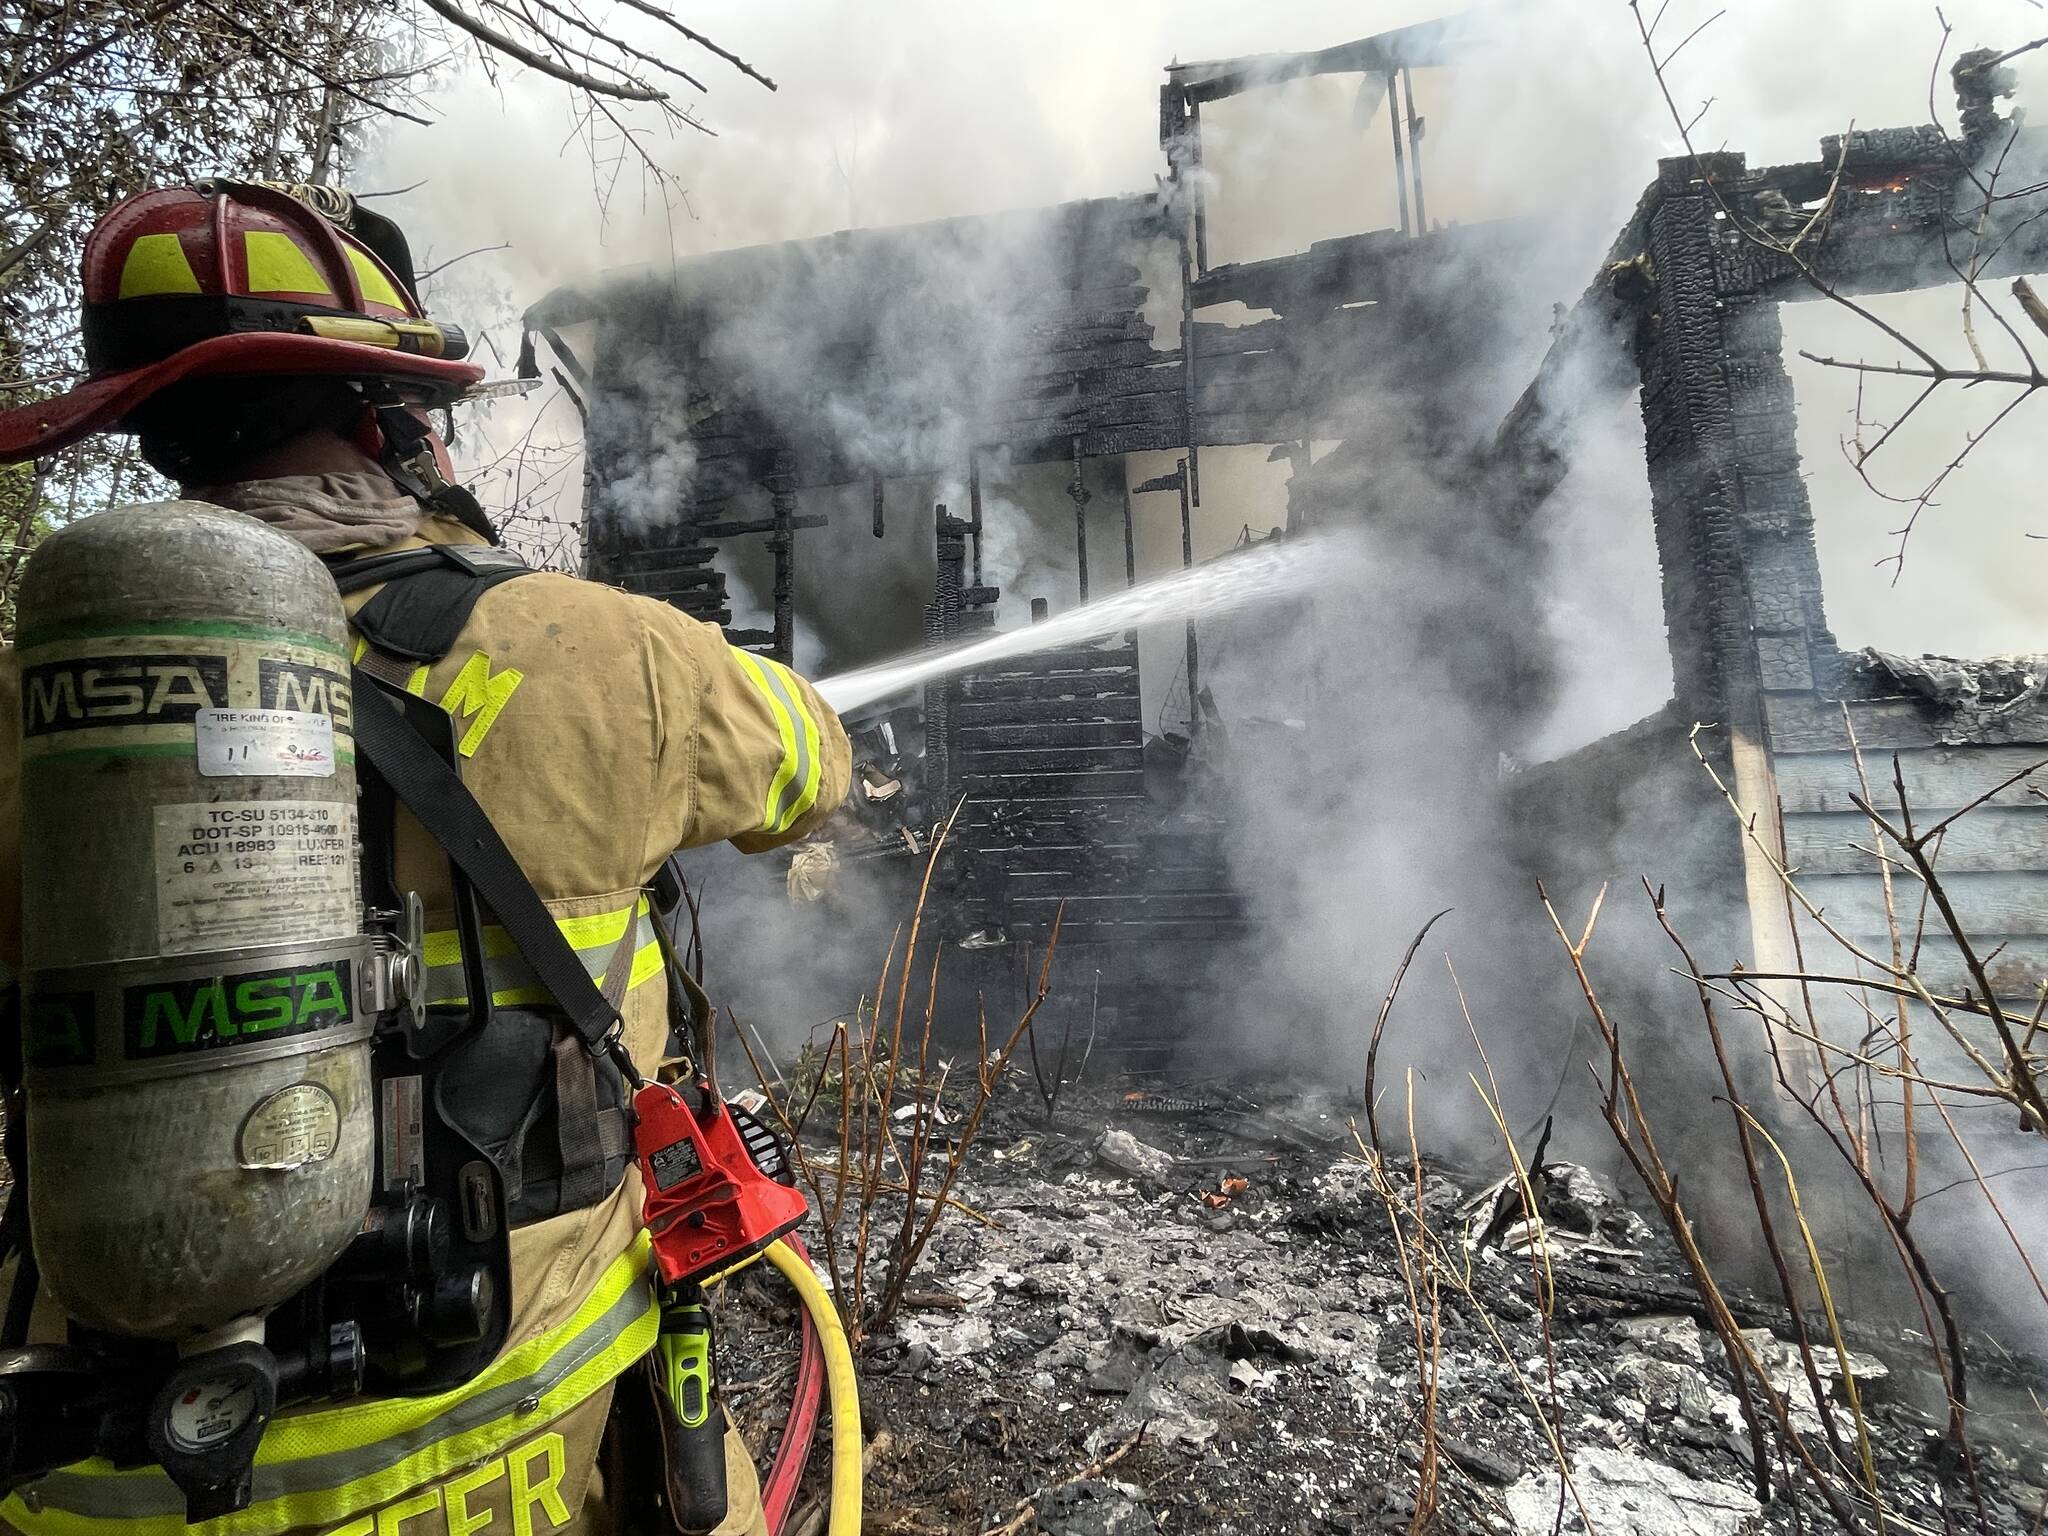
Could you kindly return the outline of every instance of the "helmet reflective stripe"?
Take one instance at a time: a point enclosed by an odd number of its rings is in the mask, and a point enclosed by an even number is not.
[[[405,310],[411,308],[401,296],[384,270],[368,253],[344,235],[344,242],[348,258],[361,286],[364,298],[370,302],[384,304],[394,309]]]
[[[185,253],[179,236],[174,233],[154,233],[137,236],[125,257],[119,282],[118,297],[124,299],[170,294],[198,294],[202,289]]]
[[[660,1309],[648,1275],[649,1242],[644,1232],[609,1268],[568,1321],[504,1353],[477,1379],[447,1394],[420,1398],[374,1400],[280,1418],[264,1433],[253,1474],[253,1500],[248,1508],[207,1523],[212,1536],[262,1536],[280,1530],[333,1525],[504,1450],[583,1403],[648,1352],[657,1339]],[[0,1517],[27,1536],[187,1536],[184,1496],[157,1467],[120,1471],[96,1458],[48,1475],[0,1502]]]
[[[291,235],[279,231],[249,230],[243,236],[248,291],[252,294],[286,293],[335,297],[333,289]]]

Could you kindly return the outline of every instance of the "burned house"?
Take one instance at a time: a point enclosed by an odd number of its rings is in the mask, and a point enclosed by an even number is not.
[[[1666,161],[1576,308],[1555,319],[1514,314],[1490,296],[1533,241],[1524,219],[1443,225],[1432,217],[1414,72],[1457,65],[1458,28],[1434,22],[1316,52],[1171,66],[1159,97],[1164,172],[1153,192],[712,254],[550,295],[527,315],[588,421],[585,556],[590,573],[724,626],[732,642],[826,673],[958,639],[1227,551],[1196,532],[1219,521],[1218,457],[1258,450],[1282,478],[1276,515],[1245,513],[1241,544],[1363,526],[1431,572],[1470,583],[1415,618],[1475,718],[1508,723],[1541,704],[1550,663],[1529,633],[1545,509],[1566,475],[1554,423],[1566,360],[1639,397],[1673,687],[1667,708],[1621,734],[1527,768],[1475,741],[1424,768],[1437,799],[1485,801],[1519,863],[1573,898],[1652,866],[1691,882],[1717,949],[1795,971],[1793,913],[1768,861],[1789,858],[1854,938],[1882,934],[1882,888],[1866,853],[1855,754],[1897,756],[1916,813],[1946,814],[1995,789],[1986,815],[1952,857],[1957,902],[1995,957],[1997,987],[2024,1001],[2048,972],[2048,807],[2017,775],[2048,742],[2040,665],[1926,667],[1856,651],[1828,629],[1777,311],[1825,285],[1854,294],[1944,282],[1962,175],[1952,140],[1930,129],[1855,134],[1808,163],[1754,170],[1732,152]],[[1029,652],[852,718],[863,761],[840,857],[917,860],[957,802],[935,915],[970,960],[973,987],[1026,989],[1056,916],[1068,1002],[1124,1040],[1170,1039],[1219,974],[1287,921],[1286,902],[1249,887],[1243,860],[1247,743],[1273,754],[1248,776],[1307,805],[1328,788],[1284,766],[1294,737],[1374,729],[1350,688],[1302,663],[1299,703],[1272,702],[1256,673],[1230,694],[1232,625],[1194,624]],[[1212,263],[1203,162],[1204,106],[1325,73],[1364,79],[1396,168],[1384,225],[1273,258]],[[1538,375],[1491,433],[1462,432],[1509,329],[1555,337]],[[1784,830],[1747,838],[1689,751],[1695,723],[1703,751],[1745,807],[1782,806]],[[1997,273],[2048,266],[2048,225],[2015,216]],[[2017,130],[1982,90],[1965,117],[1975,147],[2002,133],[2038,157],[2040,132]],[[1341,630],[1344,603],[1323,597],[1259,624]],[[1431,464],[1427,506],[1385,468],[1394,455]],[[1787,255],[1755,233],[1798,228],[1805,244]],[[1929,979],[1962,988],[1961,962],[1935,958]],[[1668,870],[1673,828],[1684,828],[1684,868]]]
[[[728,627],[729,638],[817,672],[956,638],[1049,603],[1061,609],[1196,556],[1189,524],[1203,504],[1204,449],[1270,444],[1306,463],[1311,443],[1345,439],[1377,383],[1423,366],[1447,347],[1483,347],[1485,321],[1446,283],[1433,248],[1505,240],[1501,230],[1429,230],[1418,118],[1402,108],[1407,71],[1443,60],[1443,28],[1431,25],[1308,55],[1175,67],[1159,95],[1167,175],[1147,194],[708,255],[663,273],[553,294],[527,317],[581,395],[589,422],[587,563],[591,572]],[[1049,650],[927,687],[918,701],[852,722],[867,754],[855,810],[911,854],[955,800],[965,797],[946,867],[947,923],[1021,986],[1061,910],[1063,970],[1086,978],[1090,1011],[1127,1033],[1169,1029],[1185,993],[1247,921],[1221,852],[1219,814],[1180,785],[1206,724],[1201,643],[1190,626],[1182,644],[1142,656],[1136,635]],[[1403,165],[1389,227],[1265,262],[1211,265],[1200,175],[1202,104],[1298,76],[1335,71],[1385,81],[1384,123]],[[921,541],[899,564],[926,573],[918,591],[889,574],[891,604],[828,595],[812,613],[799,598],[809,560],[839,565],[854,526],[867,538]],[[989,572],[995,542],[1071,542],[1053,583],[1004,592]],[[675,500],[651,510],[635,504],[674,429],[690,466]],[[754,618],[737,620],[730,571],[751,555]],[[1241,326],[1201,318],[1223,306],[1248,306],[1271,317]],[[876,789],[916,808],[909,821],[870,798]],[[999,508],[983,492],[991,473],[1009,485]],[[582,324],[594,335],[580,350],[562,334]],[[1164,457],[1159,473],[1137,474],[1138,456]],[[942,506],[907,492],[950,486]]]
[[[1747,928],[1724,937],[1758,971],[1800,972],[1802,950],[1824,943],[1820,919],[1788,898],[1770,864],[1787,863],[1830,926],[1873,951],[1889,949],[1886,894],[1859,799],[1898,820],[1900,794],[1921,828],[1976,805],[1941,856],[1948,892],[1998,995],[2031,1011],[2048,970],[2048,802],[2032,769],[2048,757],[2048,662],[2037,656],[1972,661],[1899,657],[1843,643],[1829,626],[1781,321],[1782,307],[1946,285],[1981,198],[1968,167],[1991,144],[2017,164],[2040,163],[2044,138],[1990,111],[1990,95],[1967,76],[1967,57],[1957,76],[1968,138],[1961,147],[1936,129],[1866,132],[1823,141],[1816,161],[1753,170],[1732,152],[1666,161],[1557,345],[1593,326],[1640,377],[1640,401],[1674,683],[1673,703],[1633,729],[1534,770],[1513,788],[1553,869],[1581,849],[1584,880],[1623,874],[1673,822],[1691,820],[1719,828],[1703,859]],[[2048,264],[2048,239],[2023,209],[1992,207],[1988,243],[1999,285]],[[1919,973],[1937,994],[1983,992],[1937,923],[1926,923]],[[1669,822],[1615,845],[1614,797],[1644,780],[1660,780]],[[1686,748],[1695,723],[1716,727],[1701,740],[1741,805],[1765,811],[1748,837]],[[1547,384],[1539,375],[1501,433],[1504,446],[1529,437]],[[1773,251],[1753,231],[1810,232],[1798,252]]]

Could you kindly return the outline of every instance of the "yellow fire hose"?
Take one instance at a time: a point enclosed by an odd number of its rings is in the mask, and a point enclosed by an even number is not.
[[[809,1265],[780,1239],[767,1249],[767,1258],[796,1290],[818,1334],[825,1358],[832,1420],[832,1462],[829,1536],[860,1536],[862,1513],[863,1448],[856,1377],[849,1345],[830,1297]]]

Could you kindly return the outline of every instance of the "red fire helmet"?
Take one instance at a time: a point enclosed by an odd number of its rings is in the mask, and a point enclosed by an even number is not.
[[[211,181],[138,193],[105,213],[86,239],[82,262],[85,380],[69,393],[0,413],[0,463],[36,458],[118,423],[138,405],[174,383],[193,378],[327,375],[395,384],[421,404],[446,404],[483,378],[483,369],[460,360],[469,348],[462,331],[429,320],[411,290],[410,259],[394,224],[357,208],[347,194],[324,188],[285,189],[271,184]],[[373,247],[379,245],[405,269],[401,276]]]

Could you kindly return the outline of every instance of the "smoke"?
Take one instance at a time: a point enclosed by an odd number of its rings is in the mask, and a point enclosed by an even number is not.
[[[1352,405],[1370,428],[1317,452],[1294,497],[1362,534],[1341,595],[1204,630],[1204,674],[1234,735],[1205,747],[1224,781],[1233,871],[1254,899],[1254,952],[1198,1048],[1232,1042],[1352,1079],[1383,987],[1423,919],[1452,907],[1417,961],[1380,1065],[1383,1089],[1416,1069],[1426,1130],[1478,1147],[1492,1134],[1464,1075],[1479,1067],[1442,954],[1450,950],[1518,1126],[1571,1073],[1577,1004],[1531,982],[1561,967],[1516,857],[1532,840],[1508,788],[1524,770],[1652,716],[1671,685],[1635,401],[1600,368],[1564,369],[1551,431],[1573,471],[1525,539],[1497,519],[1506,494],[1475,456],[1537,367],[1560,306],[1573,304],[1677,135],[1624,4],[1537,0],[1475,12],[1454,68],[1416,73],[1430,223],[1517,220],[1512,238],[1420,278],[1461,322],[1400,381]],[[437,281],[436,306],[487,328],[505,357],[512,307],[610,268],[721,300],[706,334],[661,339],[746,374],[768,413],[804,424],[799,452],[836,455],[853,483],[800,498],[829,525],[802,534],[796,570],[800,664],[822,672],[878,660],[913,645],[930,580],[932,504],[965,515],[971,423],[984,402],[1011,389],[1040,332],[1009,296],[1038,285],[1055,244],[1035,218],[945,225],[906,242],[859,231],[1145,191],[1160,172],[1156,92],[1162,62],[1333,45],[1366,25],[1336,0],[968,6],[923,0],[877,9],[809,0],[772,9],[716,0],[690,18],[782,82],[775,95],[715,71],[703,114],[721,136],[648,142],[688,197],[649,188],[617,141],[600,142],[598,182],[550,92],[455,81],[433,130],[394,134],[368,181],[420,189],[386,202],[431,260],[509,240]],[[1752,166],[1813,159],[1826,133],[1924,121],[1940,23],[1924,0],[1737,1],[1685,46],[1668,84],[1700,147],[1746,150]],[[1258,260],[1397,221],[1391,137],[1355,78],[1296,81],[1204,110],[1212,263]],[[758,1023],[795,1028],[849,1007],[879,962],[874,895],[856,884],[827,925],[781,907],[758,923],[720,917],[723,977]],[[1028,596],[1074,602],[1080,577],[1065,464],[1012,465],[982,454],[985,578],[1005,588],[1001,622],[1021,623]],[[604,490],[608,511],[656,528],[704,481],[674,422],[719,403],[690,397],[687,377],[635,377],[641,409],[589,423],[590,442],[627,447],[635,467]],[[1705,831],[1686,758],[1668,778],[1618,784],[1605,843],[1551,855],[1589,879],[1648,848],[1680,882]],[[1206,452],[1191,541],[1200,560],[1285,520],[1289,471],[1258,447]],[[1685,1017],[1661,939],[1632,906],[1595,951],[1603,978],[1653,977],[1630,1002],[1637,1017]],[[1170,245],[1120,245],[1158,348],[1177,344],[1180,295]],[[1091,592],[1122,582],[1121,506],[1109,464],[1088,466]],[[1959,47],[2020,40],[2033,14],[2014,0],[1963,0],[1943,7]],[[1176,497],[1135,497],[1133,538],[1141,577],[1180,563]],[[1984,518],[1943,533],[1965,570],[2048,553]],[[1148,720],[1158,719],[1182,643],[1174,624],[1143,634]],[[764,609],[768,564],[756,540],[730,546],[736,610]],[[1973,495],[2019,501],[2027,463],[1989,458]],[[536,419],[535,404],[502,407],[480,439],[497,453]],[[706,252],[790,241],[771,263],[686,264]],[[1666,12],[1664,52],[1716,9],[1677,2]],[[1428,18],[1435,7],[1405,1],[1373,10],[1375,29]],[[1133,455],[1121,467],[1132,485],[1173,468],[1173,455]],[[1585,1120],[1554,1150],[1589,1158],[1605,1134]],[[1732,913],[1695,912],[1701,930],[1740,942]],[[574,417],[557,409],[539,422],[552,441],[574,443]],[[884,476],[885,534],[872,535],[869,474]],[[2048,86],[2037,54],[2021,61],[2023,102]],[[733,516],[760,516],[764,493],[736,486]]]
[[[632,355],[626,365],[628,376],[613,385],[635,408],[602,412],[589,422],[586,435],[591,452],[619,469],[617,473],[591,486],[588,511],[593,519],[638,532],[675,521],[684,507],[698,464],[693,440],[676,426],[688,420],[690,405],[686,376],[659,363],[652,354]]]

